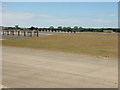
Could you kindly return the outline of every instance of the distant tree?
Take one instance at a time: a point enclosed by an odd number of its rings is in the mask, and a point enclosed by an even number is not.
[[[73,31],[74,31],[78,32],[79,30],[78,26],[74,26]]]
[[[84,28],[80,27],[79,26],[79,31],[82,32],[84,31]]]
[[[44,28],[44,29],[46,33],[48,29],[46,28]]]
[[[57,30],[58,28],[58,31],[62,31],[62,26],[58,26]]]
[[[67,28],[65,27],[63,27],[62,31],[66,32],[67,30]]]
[[[42,28],[41,31],[44,31],[44,28]]]
[[[48,27],[51,29],[54,29],[54,27],[52,26]]]
[[[38,30],[38,27],[36,27],[35,30]]]
[[[35,30],[36,28],[32,26],[28,29],[31,30]]]
[[[42,31],[42,28],[38,28],[39,31]]]
[[[48,28],[47,29],[50,33],[50,28]]]
[[[71,27],[67,27],[66,30],[67,32],[71,32],[72,30],[72,28]]]
[[[14,27],[10,27],[6,28],[6,30],[12,30],[16,28]]]
[[[54,28],[55,27],[51,26],[49,28],[53,33]]]
[[[114,30],[117,32],[120,32],[120,28],[118,28]]]

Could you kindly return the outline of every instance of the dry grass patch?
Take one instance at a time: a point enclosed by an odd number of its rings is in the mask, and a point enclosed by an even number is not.
[[[118,36],[109,36],[105,35],[107,36],[99,35],[98,36],[96,35],[66,35],[61,34],[59,35],[53,35],[42,37],[23,38],[17,39],[7,40],[3,40],[2,44],[8,46],[23,47],[27,48],[42,49],[55,51],[59,51],[69,53],[83,54],[88,55],[101,56],[106,57],[117,58],[118,54],[117,49],[118,51]]]

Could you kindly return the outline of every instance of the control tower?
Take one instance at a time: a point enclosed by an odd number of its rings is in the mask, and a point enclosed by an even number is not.
[[[18,29],[19,28],[18,25],[15,25],[15,29]]]

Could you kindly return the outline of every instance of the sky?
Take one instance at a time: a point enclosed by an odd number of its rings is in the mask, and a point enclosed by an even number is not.
[[[77,26],[82,27],[86,27],[90,28],[93,27],[97,28],[101,27],[103,28],[114,27],[118,27],[118,3],[116,2],[3,2],[2,5],[2,25],[5,26],[13,26],[16,24],[17,24],[21,27],[29,27],[33,26],[38,27],[48,27],[52,26],[56,27],[60,26],[71,27]]]

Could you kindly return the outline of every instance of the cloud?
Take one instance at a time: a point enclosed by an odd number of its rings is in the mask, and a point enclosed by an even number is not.
[[[36,23],[31,21],[34,21],[38,19],[42,19],[47,18],[45,19],[52,18],[52,16],[41,14],[37,14],[22,12],[4,12],[1,14],[0,12],[0,15],[4,16],[3,17],[3,25],[12,26],[16,24],[25,25],[23,24],[28,25],[28,24],[32,22],[33,23]]]
[[[10,26],[15,26],[13,25],[18,24],[24,26],[32,26],[30,25],[39,26],[44,26],[57,25],[55,26],[60,25],[65,25],[66,23],[66,27],[67,26],[73,25],[73,23],[75,24],[80,23],[79,20],[75,19],[67,18],[63,18],[55,16],[46,15],[42,14],[37,14],[22,12],[4,12],[2,13],[3,19],[3,25]]]
[[[102,19],[97,19],[95,20],[94,21],[94,22],[101,23],[109,23],[114,22],[114,20],[110,20]]]
[[[105,14],[98,14],[95,16],[102,17],[118,17],[118,14],[116,13],[112,13],[114,14],[110,13],[109,14],[107,13]]]
[[[119,15],[116,14],[110,14],[109,16],[115,17]]]
[[[17,24],[23,27],[28,27],[32,26],[41,27],[49,27],[50,25],[54,25],[52,26],[56,27],[60,25],[64,26],[68,26],[72,27],[76,25],[84,27],[117,27],[117,22],[119,21],[112,19],[107,19],[100,17],[102,18],[95,18],[87,17],[89,18],[83,17],[69,17],[69,16],[66,18],[54,16],[46,15],[42,14],[38,14],[23,12],[12,12],[8,11],[10,12],[6,12],[0,13],[0,15],[4,16],[3,17],[3,25],[6,26],[15,26],[13,25]],[[114,14],[110,14],[113,16],[114,16]]]
[[[75,24],[80,23],[80,20],[76,19],[68,18],[57,18],[59,19],[55,19],[54,21],[59,23],[62,24],[60,23],[69,24],[73,24],[71,25]]]
[[[19,20],[24,19],[22,20],[26,19],[30,19],[38,17],[39,19],[39,17],[42,18],[47,18],[52,17],[52,16],[40,14],[27,13],[21,12],[4,12],[3,15],[3,17],[11,19],[9,18],[13,19],[13,18],[17,19],[21,19]]]

